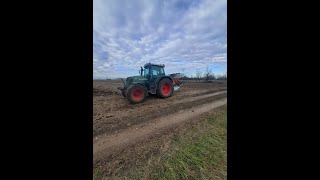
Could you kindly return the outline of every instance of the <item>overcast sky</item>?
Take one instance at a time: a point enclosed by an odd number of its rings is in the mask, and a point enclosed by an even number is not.
[[[209,66],[215,74],[224,74],[227,70],[227,0],[93,0],[93,75],[94,79],[118,78],[124,78],[128,76],[138,75],[138,71],[144,64],[149,62],[166,65],[165,72],[167,73],[185,72],[185,74],[195,74],[196,69],[201,69],[203,73],[207,65]]]

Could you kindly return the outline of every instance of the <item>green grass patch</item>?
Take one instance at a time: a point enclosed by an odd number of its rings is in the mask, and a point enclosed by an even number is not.
[[[226,179],[227,173],[227,114],[225,109],[217,113],[208,118],[202,125],[195,127],[190,131],[181,136],[174,141],[171,151],[159,160],[161,163],[153,167],[153,171],[149,174],[152,179]]]
[[[97,168],[93,170],[93,180],[102,180],[103,178],[103,174],[100,169]]]

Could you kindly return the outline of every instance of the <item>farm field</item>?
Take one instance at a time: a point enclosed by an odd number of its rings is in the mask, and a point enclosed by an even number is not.
[[[195,179],[199,178],[220,179],[226,179],[226,128],[227,94],[227,81],[215,81],[207,83],[193,81],[187,82],[169,98],[163,99],[155,95],[151,95],[145,99],[145,101],[139,104],[132,105],[123,97],[117,87],[124,86],[120,80],[93,80],[93,155],[94,179]],[[206,152],[210,152],[215,159],[208,161],[208,157],[199,162],[197,166],[200,170],[192,166],[194,162],[190,163],[186,157],[197,160],[207,156]],[[192,147],[199,150],[203,155],[197,151],[196,155],[192,152]],[[212,142],[211,146],[207,144],[205,142]],[[206,171],[214,172],[208,174]],[[168,154],[173,155],[169,157]]]

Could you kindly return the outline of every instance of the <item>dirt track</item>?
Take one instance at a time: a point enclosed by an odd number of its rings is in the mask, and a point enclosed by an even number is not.
[[[95,154],[94,160],[99,159],[110,152],[117,150],[117,149],[134,143],[153,134],[161,132],[164,128],[171,127],[176,124],[185,121],[189,120],[196,117],[201,114],[226,104],[228,99],[224,98],[222,100],[218,100],[211,103],[204,104],[188,110],[182,110],[174,114],[158,118],[149,122],[144,126],[142,127],[138,125],[133,126],[127,129],[121,133],[110,135],[103,135],[95,138],[93,149],[94,156]]]
[[[94,82],[94,97],[93,101],[94,105],[93,138],[94,147],[93,148],[94,166],[99,166],[102,162],[111,161],[110,157],[115,156],[112,154],[119,154],[124,149],[132,148],[132,145],[149,138],[155,135],[160,134],[176,125],[196,118],[202,114],[211,111],[215,108],[227,104],[227,97],[226,85],[198,83],[191,83],[187,84],[179,90],[175,92],[173,96],[167,99],[162,99],[155,96],[148,97],[143,103],[135,105],[129,104],[118,91],[115,87],[122,86],[121,82],[117,82],[113,81],[109,82]]]

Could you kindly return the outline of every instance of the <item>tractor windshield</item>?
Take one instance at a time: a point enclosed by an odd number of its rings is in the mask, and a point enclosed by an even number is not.
[[[149,74],[149,70],[150,69],[146,68],[144,70],[144,76],[150,75]]]

